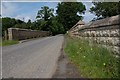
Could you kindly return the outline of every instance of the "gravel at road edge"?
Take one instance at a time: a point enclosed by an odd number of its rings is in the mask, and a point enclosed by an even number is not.
[[[53,78],[81,78],[81,77],[75,65],[71,63],[64,51],[64,46],[65,48],[66,41],[64,40],[61,51],[61,54],[58,60],[58,63],[56,71],[53,76]]]

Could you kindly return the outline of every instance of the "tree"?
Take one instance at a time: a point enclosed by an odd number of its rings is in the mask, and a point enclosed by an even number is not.
[[[119,4],[120,5],[118,2],[93,2],[94,6],[90,8],[90,12],[95,14],[97,16],[97,20],[98,19],[109,17],[114,16],[119,14],[119,10],[118,12],[119,8]]]
[[[53,13],[54,10],[53,9],[49,9],[49,7],[45,6],[40,8],[42,9],[38,11],[36,19],[37,17],[38,20],[37,21],[38,25],[40,23],[39,27],[40,25],[41,27],[41,29],[47,31],[49,31],[49,22],[50,18],[54,16]]]
[[[31,29],[34,30],[41,30],[41,28],[37,21],[35,21],[31,23]]]
[[[24,21],[17,19],[16,21],[17,23],[15,24],[20,24],[24,23]]]
[[[54,10],[53,9],[49,9],[49,7],[45,6],[40,8],[42,9],[38,11],[36,19],[37,18],[39,18],[44,20],[47,21],[53,16],[53,12]]]
[[[19,25],[25,22],[22,21],[18,19],[17,21],[15,18],[4,17],[4,18],[2,18],[2,36],[4,36],[4,32],[6,31],[6,33],[8,28],[15,27],[15,25],[19,24]],[[18,26],[16,26],[17,28]],[[20,26],[19,27],[20,27]]]
[[[50,30],[52,34],[52,35],[61,34],[65,33],[65,32],[64,28],[62,24],[58,22],[58,20],[57,16],[51,18],[50,26]]]
[[[12,27],[17,28],[28,29],[28,27],[26,23],[25,22],[20,24],[16,24]]]
[[[13,25],[17,24],[16,20],[13,18],[6,17],[2,18],[2,36],[4,36],[4,31],[5,31],[9,28],[15,26]]]
[[[83,19],[83,17],[79,14],[84,14],[86,9],[85,7],[86,6],[82,4],[84,3],[78,2],[61,2],[63,3],[59,3],[57,7],[57,11],[56,11],[58,15],[59,22],[63,24],[61,25],[64,25],[65,32],[66,31],[68,30],[75,25],[78,21]]]
[[[17,23],[16,20],[14,18],[4,17],[6,18],[2,18],[2,30],[8,30],[6,29],[12,27]]]
[[[31,25],[32,25],[30,18],[27,23],[27,29],[31,29]]]

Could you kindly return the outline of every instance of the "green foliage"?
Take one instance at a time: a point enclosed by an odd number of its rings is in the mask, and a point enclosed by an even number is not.
[[[64,33],[64,30],[63,25],[58,22],[58,20],[57,16],[54,16],[53,13],[54,10],[53,9],[49,9],[49,7],[45,6],[40,8],[42,9],[40,10],[39,10],[36,18],[39,19],[37,21],[37,25],[40,26],[40,29],[45,31],[49,31],[53,34],[51,35],[61,34],[59,33]]]
[[[75,38],[74,39],[67,37],[67,41],[65,49],[65,52],[68,56],[72,63],[73,63],[77,66],[80,73],[82,77],[93,78],[118,78],[119,76],[119,72],[118,74],[119,66],[118,68],[119,62],[119,58],[114,57],[111,52],[101,46],[96,45],[98,44],[89,45],[89,42],[85,40],[81,39],[80,40]]]
[[[41,28],[41,30],[48,31],[49,31],[49,24],[48,23],[49,21],[42,20],[38,20],[37,22],[38,24]]]
[[[31,29],[32,25],[32,23],[30,19],[29,19],[27,23],[27,29]]]
[[[6,18],[2,18],[2,36],[4,36],[4,31],[7,30],[7,29],[12,27],[16,25],[17,24],[22,24],[23,22],[24,21],[13,19],[15,18],[4,17]]]
[[[84,14],[86,9],[85,6],[86,5],[84,5],[80,2],[61,2],[63,3],[59,3],[57,7],[58,8],[56,12],[57,12],[58,16],[59,22],[62,23],[62,26],[63,24],[66,31],[75,25],[78,21],[83,19],[82,15],[81,17],[80,14]]]
[[[49,9],[49,7],[47,6],[41,7],[41,10],[38,11],[36,19],[37,18],[45,20],[43,21],[47,21],[53,16],[53,12],[54,10],[53,9]]]
[[[52,33],[52,35],[61,34],[65,33],[65,31],[63,26],[60,22],[59,24],[57,17],[52,17],[51,20],[50,26],[50,30]]]
[[[40,27],[41,25],[41,30],[48,31],[50,30],[49,26],[50,28],[49,23],[52,16],[53,18],[53,12],[54,10],[53,9],[49,9],[49,7],[45,6],[40,8],[42,9],[38,11],[36,19],[37,18],[38,19],[37,22]]]
[[[86,10],[84,5],[81,3],[59,3],[57,9],[58,7],[57,12],[58,15],[56,16],[53,15],[53,11],[55,11],[53,9],[49,9],[49,7],[45,6],[40,8],[42,9],[38,11],[37,16],[36,18],[38,19],[37,22],[38,26],[40,26],[41,30],[47,31],[51,31],[53,35],[64,33],[65,33],[65,31],[69,29],[74,25],[80,20],[82,19],[82,16],[76,15],[79,14],[85,13],[83,12]]]
[[[119,4],[120,5],[118,2],[93,2],[94,6],[90,8],[90,12],[95,14],[96,15],[98,19],[103,18],[114,16],[119,14],[119,10],[118,12],[119,8]]]
[[[31,20],[27,20],[29,21],[26,23],[25,22],[18,19],[19,20],[17,20],[13,18],[5,17],[6,18],[2,18],[2,34],[4,37],[4,31],[8,29],[9,28],[20,28],[27,29],[40,30],[41,29],[39,25],[38,27],[38,23],[35,21],[36,22],[31,22]]]
[[[41,27],[39,22],[35,21],[33,23],[32,21],[31,28],[29,29],[36,30],[41,30]]]
[[[15,28],[21,28],[26,29],[27,26],[26,23],[21,23],[23,24],[16,24],[12,27]]]
[[[57,9],[58,7],[57,11],[57,15],[55,16],[53,15],[54,9],[51,8],[51,10],[49,7],[45,6],[41,7],[41,8],[38,12],[36,18],[37,20],[33,22],[30,21],[32,20],[28,20],[28,22],[27,23],[23,21],[19,20],[18,20],[11,18],[5,17],[7,18],[2,18],[3,20],[3,32],[9,28],[13,27],[16,28],[22,28],[27,29],[38,30],[49,31],[53,34],[51,35],[62,34],[64,33],[74,25],[80,20],[84,18],[83,17],[79,15],[82,14],[86,11],[84,10],[86,10],[84,5],[80,2],[76,3],[78,2],[71,3],[65,2],[67,3],[61,2],[63,3],[59,3]]]
[[[2,30],[6,30],[6,29],[11,27],[15,25],[17,23],[15,19],[6,17],[7,18],[2,18],[2,27],[3,25]]]

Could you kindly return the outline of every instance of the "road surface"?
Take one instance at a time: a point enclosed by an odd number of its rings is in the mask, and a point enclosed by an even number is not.
[[[58,35],[56,36],[48,37],[40,39],[38,39],[22,43],[5,47],[2,48],[2,77],[5,78],[51,78],[54,73],[55,72],[58,58],[60,55],[60,51],[62,47],[62,44],[64,39],[63,35]]]

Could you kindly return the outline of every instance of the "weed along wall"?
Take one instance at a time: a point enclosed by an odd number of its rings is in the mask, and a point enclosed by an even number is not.
[[[47,31],[43,31],[31,30],[27,29],[13,28],[9,28],[8,31],[9,40],[22,40],[27,39],[40,37],[44,37],[49,35],[49,32]]]
[[[120,55],[120,32],[119,28],[120,30],[120,15],[116,15],[118,16],[114,16],[107,18],[94,21],[87,25],[84,24],[84,22],[80,21],[74,26],[72,26],[74,27],[70,29],[69,32],[68,32],[71,37],[75,37],[83,39],[86,39],[94,43],[100,44],[101,45],[111,50],[116,54]]]

